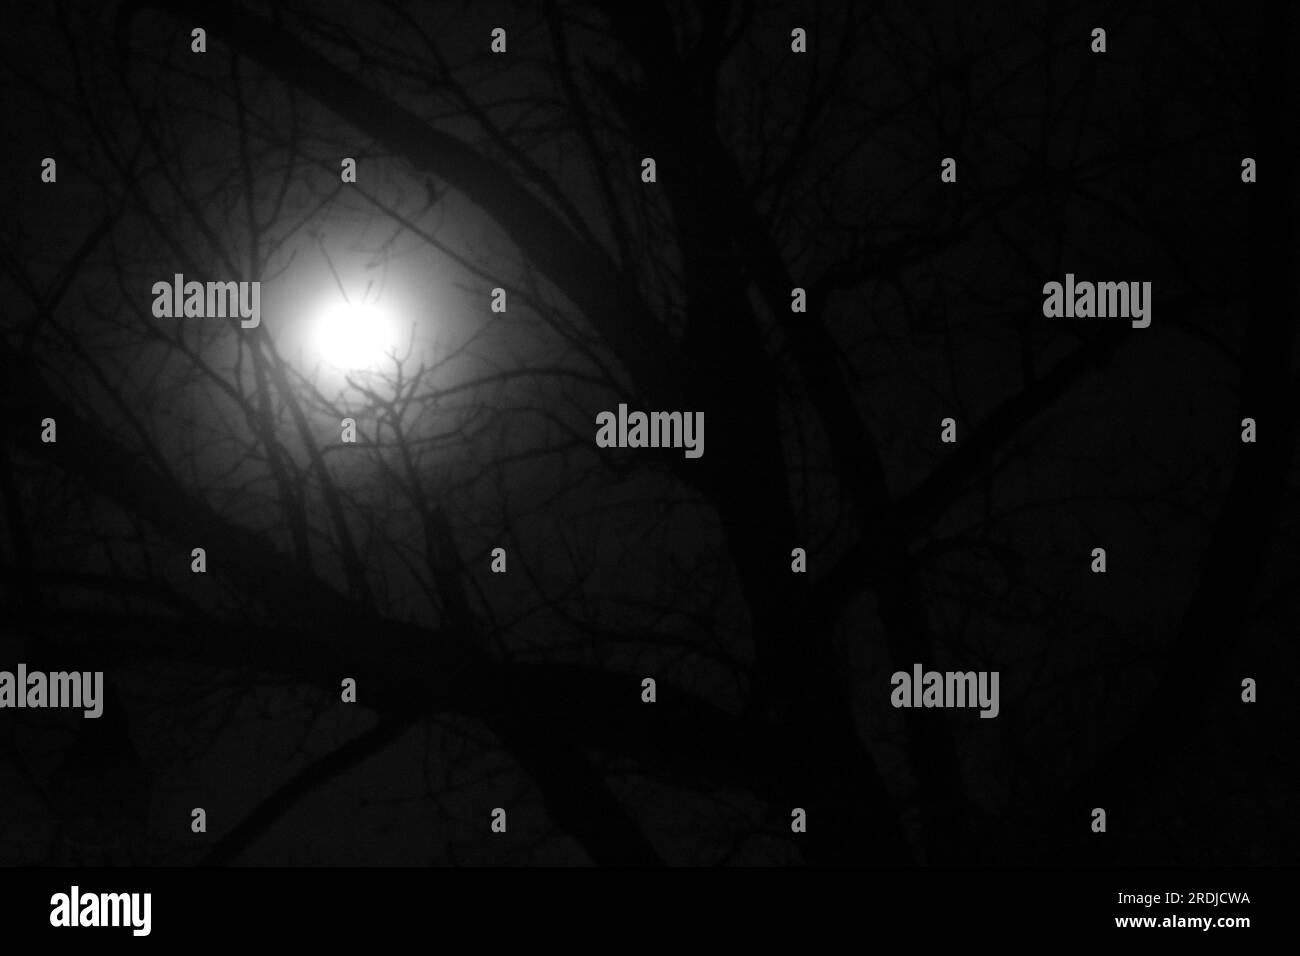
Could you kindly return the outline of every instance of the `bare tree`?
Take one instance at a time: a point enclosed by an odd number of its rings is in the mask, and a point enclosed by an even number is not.
[[[1277,23],[1222,24],[1200,6],[1169,16],[1110,11],[1110,53],[1088,52],[1095,10],[1030,4],[1012,14],[810,3],[534,3],[273,7],[180,0],[30,14],[29,35],[57,38],[54,72],[15,49],[5,79],[13,100],[48,117],[25,140],[59,160],[58,186],[36,189],[26,155],[5,211],[22,228],[5,248],[6,604],[21,653],[113,671],[154,807],[137,858],[214,862],[311,854],[312,800],[367,820],[371,800],[403,822],[384,858],[417,851],[440,860],[588,859],[601,863],[790,861],[881,864],[1093,858],[1087,811],[1119,807],[1129,821],[1103,858],[1166,859],[1206,808],[1233,806],[1233,840],[1186,851],[1218,861],[1266,855],[1260,833],[1294,834],[1277,809],[1284,769],[1251,765],[1252,804],[1235,803],[1243,754],[1266,753],[1279,730],[1237,724],[1237,672],[1280,664],[1271,629],[1295,618],[1286,558],[1294,549],[1294,371],[1293,192],[1282,176],[1241,184],[1241,156],[1281,171],[1289,146],[1259,104],[1293,87]],[[389,302],[409,326],[383,365],[344,374],[319,363],[310,340],[316,301],[338,296]],[[1040,289],[1066,272],[1154,281],[1152,328],[1043,319]],[[889,707],[889,674],[916,664],[1002,671],[1002,717]],[[601,448],[593,441],[593,415],[619,404],[705,413],[706,454]],[[264,283],[263,322],[155,317],[148,289],[172,276]],[[11,773],[38,796],[74,745],[42,722],[11,733]],[[1189,725],[1212,727],[1218,771],[1204,780],[1147,744]],[[215,805],[212,840],[194,839],[185,824],[204,799]],[[1100,542],[1123,569],[1090,576],[1087,555]],[[490,842],[488,812],[513,809],[509,838]],[[60,812],[36,799],[30,817],[54,832]],[[1258,445],[1239,441],[1241,418],[1259,422]],[[338,703],[342,678],[356,680],[357,706]],[[205,548],[209,574],[189,573],[193,547]],[[957,183],[940,181],[941,158],[957,158]],[[791,573],[792,549],[807,550],[808,573]],[[957,421],[957,443],[938,440],[944,417]],[[495,547],[506,549],[508,574],[489,570]],[[657,702],[641,703],[642,678],[657,680]],[[58,421],[58,442],[41,441],[42,419]],[[792,809],[807,811],[807,833],[791,832]]]

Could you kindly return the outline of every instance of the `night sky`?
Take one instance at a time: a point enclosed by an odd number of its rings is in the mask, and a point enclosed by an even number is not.
[[[1295,863],[1298,584],[1294,14],[1210,3],[902,2],[105,3],[72,1],[7,9],[0,70],[6,146],[0,158],[0,399],[0,670],[104,672],[104,716],[57,708],[0,708],[0,862],[17,866],[364,865],[1218,865]],[[704,452],[597,444],[597,415],[619,409],[704,415]],[[997,716],[969,707],[896,707],[891,674],[926,670],[999,674]],[[1045,283],[1150,283],[1149,322],[1044,315]],[[257,324],[227,315],[158,315],[153,288],[178,276],[202,283],[261,283]]]

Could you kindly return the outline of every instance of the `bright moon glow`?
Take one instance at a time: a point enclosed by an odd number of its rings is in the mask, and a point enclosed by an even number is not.
[[[372,303],[337,303],[329,308],[321,315],[316,328],[316,344],[320,354],[330,365],[343,370],[362,370],[379,368],[384,364],[388,355],[400,347],[395,322],[387,312]]]

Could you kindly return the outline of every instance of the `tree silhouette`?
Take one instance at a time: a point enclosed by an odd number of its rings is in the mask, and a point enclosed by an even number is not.
[[[1279,98],[1293,103],[1285,18],[1222,21],[1207,4],[1134,13],[1118,6],[1027,4],[997,14],[951,5],[726,2],[277,5],[176,1],[32,12],[6,42],[6,92],[23,120],[6,193],[4,388],[5,605],[16,659],[111,671],[153,801],[133,855],[158,862],[398,860],[652,863],[1253,862],[1294,857],[1295,824],[1280,811],[1291,767],[1274,705],[1240,703],[1240,678],[1295,671],[1281,634],[1294,619],[1294,243],[1290,129],[1272,119]],[[312,356],[312,303],[336,293],[394,302],[410,333],[380,370],[339,374]],[[38,798],[75,745],[51,717],[6,722],[19,825],[5,831],[7,859],[38,860],[58,815]],[[913,666],[1001,671],[1001,717],[889,706],[889,673]],[[1153,324],[1043,318],[1042,285],[1065,275],[1153,282]],[[596,447],[593,416],[618,406],[704,412],[706,454]],[[172,277],[263,282],[262,322],[155,317],[150,287]],[[188,831],[192,806],[208,809],[211,837]],[[1105,838],[1087,829],[1093,806],[1112,814]],[[59,158],[58,184],[36,182],[45,155]],[[510,811],[508,835],[489,834],[491,808]],[[1260,182],[1241,182],[1241,157],[1258,159]],[[1106,575],[1087,570],[1095,546],[1111,556]],[[339,703],[342,679],[356,679],[357,705]],[[940,182],[942,158],[957,159],[958,182]],[[1240,441],[1242,418],[1257,420],[1259,442]],[[791,573],[793,548],[807,549],[808,573]],[[208,574],[189,572],[195,547],[206,550]],[[491,52],[492,28],[507,30],[507,53]],[[957,443],[939,441],[944,417],[956,419]],[[807,810],[807,833],[790,832],[794,807]],[[641,703],[642,678],[657,680],[656,703]],[[508,573],[490,572],[495,547],[506,549]],[[340,180],[342,158],[357,160],[357,182]],[[57,420],[58,442],[41,441],[42,419]],[[1088,50],[1099,23],[1111,49]]]

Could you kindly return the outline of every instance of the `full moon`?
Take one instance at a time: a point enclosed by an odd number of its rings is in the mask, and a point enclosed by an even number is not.
[[[336,368],[347,371],[377,369],[400,345],[397,324],[389,313],[374,303],[338,302],[326,308],[318,319],[315,331],[316,347],[323,359]]]

